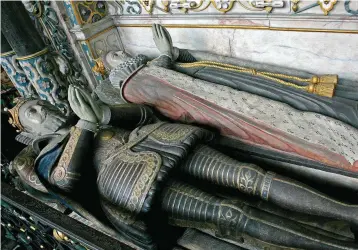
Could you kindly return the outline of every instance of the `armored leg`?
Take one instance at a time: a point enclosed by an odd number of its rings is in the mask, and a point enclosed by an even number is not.
[[[177,226],[192,227],[202,229],[212,229],[221,237],[233,240],[241,240],[246,235],[275,245],[305,249],[357,249],[358,245],[350,241],[338,240],[322,234],[317,233],[314,229],[308,226],[303,227],[301,224],[257,209],[240,202],[236,202],[219,198],[208,194],[187,185],[172,181],[164,191],[162,201],[162,209],[168,213],[170,223]]]
[[[246,194],[260,197],[265,200],[272,202],[284,208],[300,212],[348,221],[354,225],[358,225],[358,205],[350,205],[335,200],[303,184],[288,178],[268,172],[253,164],[239,162],[207,146],[199,146],[195,150],[181,167],[182,171],[199,179],[206,180],[219,185],[235,188]]]

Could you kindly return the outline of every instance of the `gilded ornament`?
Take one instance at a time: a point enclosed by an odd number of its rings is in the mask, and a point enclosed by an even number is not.
[[[155,2],[154,0],[140,0],[140,2],[144,9],[150,14],[152,14],[153,9]]]
[[[298,3],[301,1],[299,0],[291,0],[292,5],[291,9],[292,7],[292,11],[297,12],[299,8]]]
[[[28,100],[20,98],[18,98],[13,101],[17,104],[12,108],[10,109],[5,108],[4,111],[8,111],[11,116],[8,121],[13,127],[18,128],[17,132],[23,131],[24,129],[24,128],[20,122],[19,115],[19,110],[22,105]]]
[[[164,10],[165,12],[169,12],[169,7],[170,1],[168,0],[161,0],[163,7],[164,5]]]
[[[110,130],[103,130],[105,131],[101,131],[99,135],[101,140],[105,141],[110,139],[115,135],[114,131]]]
[[[315,94],[322,96],[328,97],[332,98],[334,94],[335,86],[335,84],[333,83],[329,83],[319,82],[315,84],[313,83],[312,83],[308,86],[307,91],[307,92]]]
[[[318,0],[318,5],[319,3],[320,7],[324,13],[324,15],[328,15],[328,14],[334,7],[334,6],[337,2],[337,0]]]
[[[98,58],[94,60],[96,63],[96,65],[91,69],[95,72],[103,76],[105,76],[107,74],[106,69],[102,60],[102,58]]]
[[[58,231],[55,229],[53,229],[53,235],[55,239],[61,242],[62,241],[64,241],[65,236],[62,232]]]

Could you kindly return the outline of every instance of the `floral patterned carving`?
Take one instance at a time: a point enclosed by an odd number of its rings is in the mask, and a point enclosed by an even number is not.
[[[210,7],[214,8],[220,12],[225,13],[231,11],[237,1],[244,9],[252,11],[257,11],[264,10],[261,8],[257,8],[251,4],[250,8],[245,5],[240,1],[230,0],[171,0],[173,1],[163,0],[159,1],[147,0],[135,1],[127,0],[125,1],[112,1],[108,3],[109,7],[109,11],[111,15],[127,15],[125,14],[134,15],[138,15],[142,13],[142,7],[148,13],[152,15],[154,8],[162,12],[167,13],[172,13],[173,10],[179,10],[182,12],[186,13],[189,11],[196,12],[200,12],[205,10]],[[283,7],[283,3],[283,1],[277,0],[275,5],[272,5],[271,0],[264,4],[271,5],[263,8],[269,13],[273,8]],[[280,6],[277,5],[278,2],[282,3],[282,7],[279,3]],[[265,2],[264,0],[259,2]]]
[[[247,169],[244,168],[241,172],[239,178],[239,189],[244,192],[248,194],[253,194],[255,188],[254,186],[257,175],[257,173],[251,170]]]
[[[57,64],[61,74],[59,76],[62,80],[72,84],[76,83],[83,85],[87,85],[87,80],[82,74],[82,69],[79,63],[76,61],[75,56],[67,37],[65,32],[61,26],[60,21],[55,11],[51,6],[51,1],[23,1],[24,4],[27,10],[33,15],[33,19],[36,27],[39,31],[46,44],[50,48],[50,52],[55,54],[54,56],[56,64]]]
[[[352,10],[350,7],[350,2],[351,2],[350,0],[346,0],[344,3],[345,9],[348,13],[354,15],[358,15],[358,10]]]

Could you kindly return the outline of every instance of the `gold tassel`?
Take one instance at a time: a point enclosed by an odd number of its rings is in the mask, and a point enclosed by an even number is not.
[[[329,83],[325,82],[320,82],[316,84],[312,83],[308,86],[307,91],[310,93],[316,94],[318,95],[332,98],[334,94],[335,88],[336,85],[332,82]]]
[[[313,76],[311,79],[311,83],[316,84],[320,83],[329,84],[334,84],[336,86],[338,83],[338,75],[323,75],[321,76]]]

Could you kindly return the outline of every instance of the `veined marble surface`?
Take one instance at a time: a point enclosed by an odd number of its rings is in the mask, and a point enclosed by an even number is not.
[[[358,34],[304,32],[238,29],[188,28],[167,28],[172,37],[174,46],[182,48],[205,51],[227,56],[245,59],[260,63],[268,63],[307,71],[318,74],[337,74],[341,77],[358,81]],[[133,55],[141,53],[151,57],[158,57],[158,52],[153,41],[152,36],[151,29],[147,27],[119,27],[118,29],[123,44],[126,51]]]

